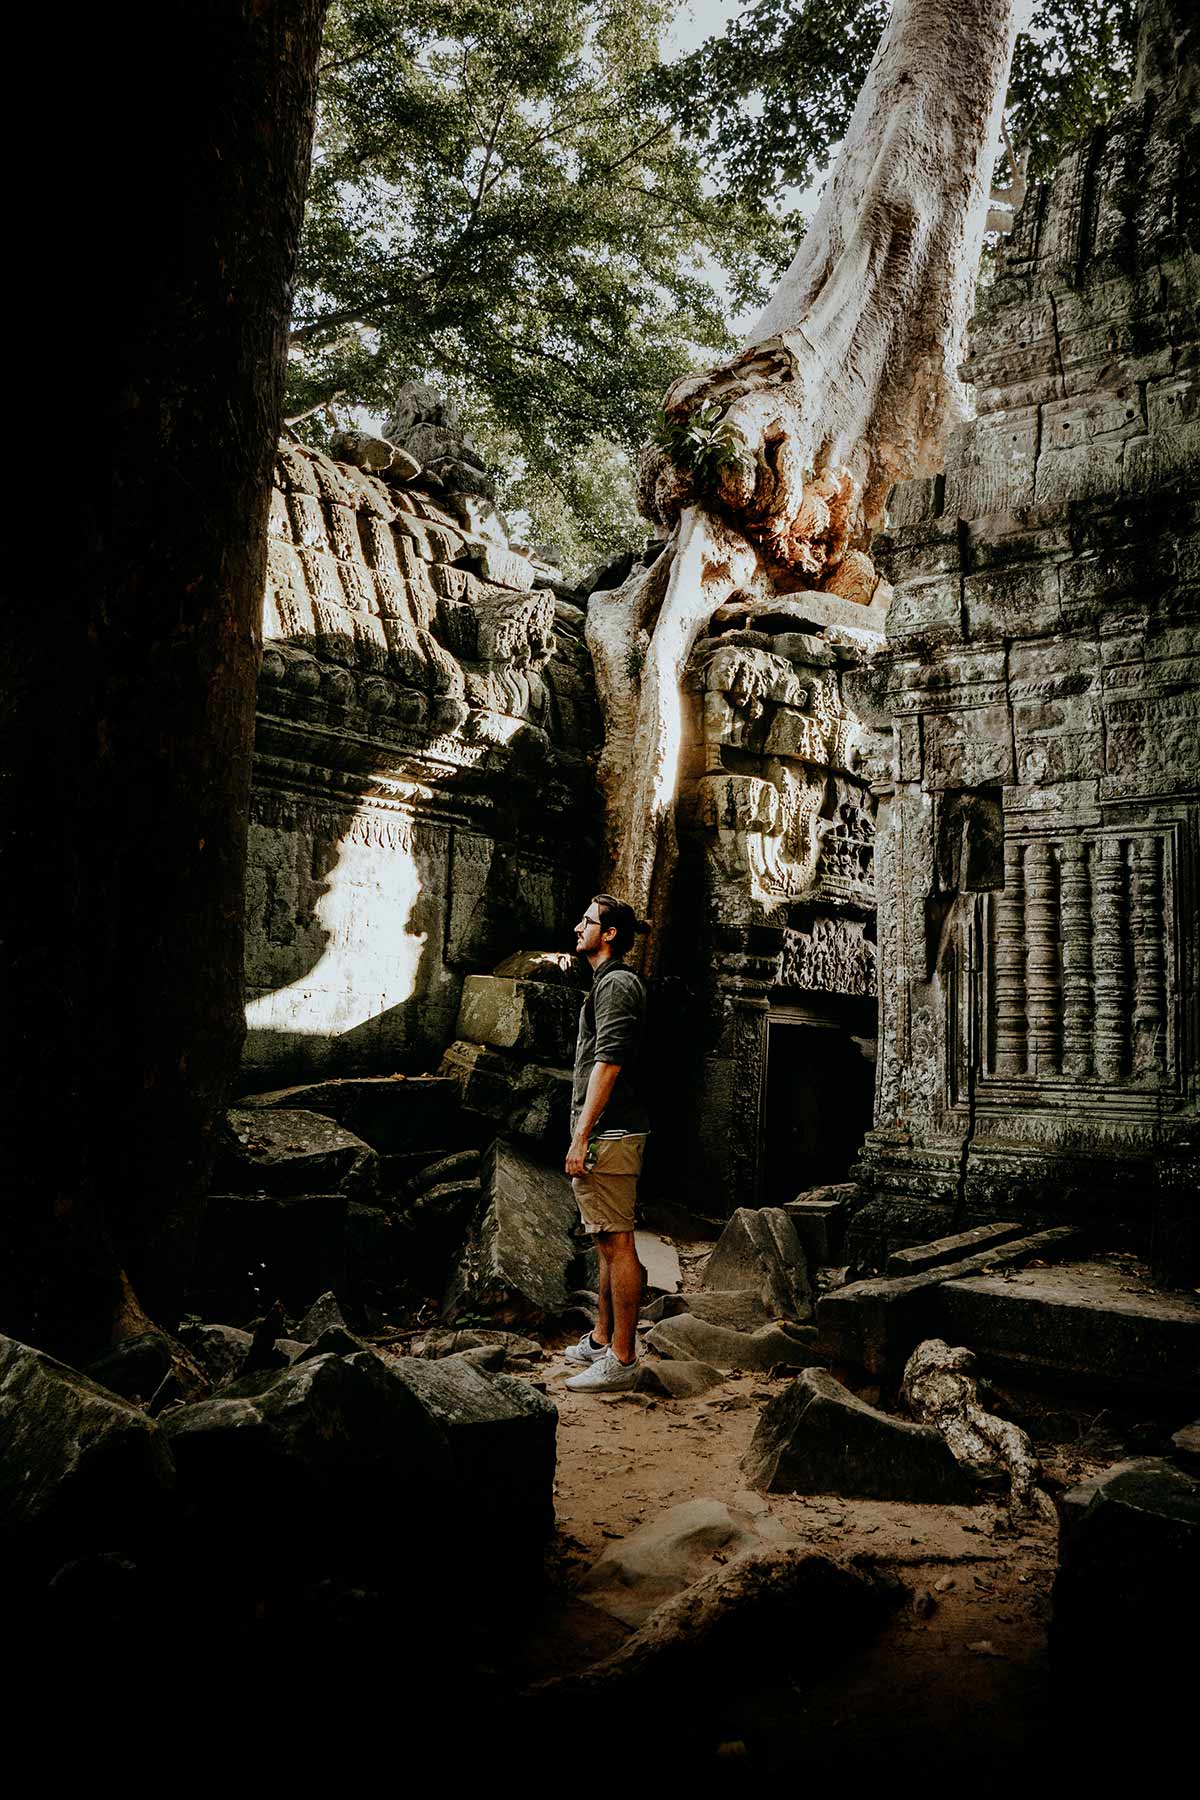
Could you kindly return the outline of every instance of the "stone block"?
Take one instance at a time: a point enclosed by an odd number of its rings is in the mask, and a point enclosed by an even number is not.
[[[336,1079],[246,1096],[239,1101],[239,1109],[300,1109],[336,1120],[345,1130],[386,1155],[440,1150],[461,1131],[459,1087],[446,1077],[390,1075],[378,1077]]]
[[[589,985],[586,967],[582,960],[570,952],[540,951],[518,951],[507,957],[492,970],[494,975],[519,981],[541,983],[567,988],[575,992],[580,1003]]]
[[[1015,412],[987,415],[953,431],[948,447],[945,480],[945,511],[955,517],[974,520],[989,514],[1008,511],[1033,502],[1035,462],[1039,437],[1039,410],[1035,405]]]
[[[965,788],[1009,784],[1014,778],[1010,716],[1006,707],[999,705],[926,715],[923,720],[925,786],[930,789]]]
[[[767,1207],[758,1209],[740,1208],[736,1210],[706,1264],[702,1285],[707,1289],[753,1293],[772,1318],[802,1323],[812,1318],[812,1299],[805,1256],[790,1216],[783,1208]]]
[[[519,1552],[535,1550],[554,1530],[553,1488],[556,1465],[557,1408],[543,1393],[521,1378],[488,1374],[453,1356],[435,1360],[403,1358],[390,1363],[391,1376],[410,1390],[449,1445],[463,1519],[477,1547],[474,1554],[485,1569],[495,1560],[497,1544]]]
[[[1027,1229],[1023,1223],[1001,1222],[987,1224],[897,1251],[889,1256],[886,1270],[887,1276],[899,1276],[918,1273],[924,1270],[959,1261],[964,1257],[1019,1239]]]
[[[468,1311],[509,1324],[537,1324],[554,1317],[565,1308],[571,1288],[570,1268],[578,1252],[574,1232],[579,1213],[570,1183],[560,1168],[545,1167],[503,1140],[496,1140],[482,1162],[482,1204],[447,1290],[443,1316],[449,1324]]]
[[[857,1398],[822,1368],[807,1368],[765,1407],[741,1466],[751,1486],[764,1492],[835,1494],[839,1496],[938,1504],[970,1503],[975,1491],[938,1431],[881,1412]]]
[[[962,593],[962,578],[956,574],[907,581],[896,589],[889,612],[888,623],[888,642],[900,649],[912,644],[932,645],[957,642],[963,638]]]
[[[570,1070],[527,1062],[520,1057],[459,1039],[446,1050],[439,1072],[458,1084],[466,1111],[540,1145],[559,1148],[568,1142],[572,1079]]]
[[[1180,1624],[1200,1608],[1200,1482],[1162,1460],[1119,1465],[1099,1478],[1082,1508],[1083,1495],[1067,1496],[1060,1539],[1059,1564],[1053,1588],[1050,1633],[1051,1670],[1065,1698],[1091,1710],[1098,1699],[1107,1705],[1135,1703],[1141,1730],[1180,1732],[1178,1707],[1190,1703],[1190,1674],[1179,1636]]]
[[[989,570],[967,577],[963,584],[964,604],[968,635],[973,642],[1041,636],[1059,632],[1063,626],[1057,566],[1037,565]]]
[[[634,1233],[636,1251],[645,1273],[645,1291],[651,1294],[674,1295],[679,1292],[682,1282],[678,1253],[670,1240],[649,1231],[639,1230]]]
[[[1192,1296],[1164,1294],[1127,1295],[1082,1265],[1032,1270],[1020,1282],[976,1271],[948,1283],[933,1298],[931,1316],[937,1333],[967,1343],[992,1362],[1128,1392],[1200,1393],[1200,1306]]]
[[[861,1195],[857,1183],[846,1183],[803,1193],[784,1205],[806,1256],[810,1268],[837,1265],[844,1261],[845,1231],[851,1203]]]
[[[120,1547],[132,1549],[164,1519],[175,1476],[171,1452],[159,1426],[137,1407],[64,1364],[16,1340],[0,1336],[0,1427],[5,1449],[0,1461],[0,1557],[10,1601],[23,1580],[45,1580],[67,1558]]]
[[[214,1397],[182,1408],[164,1418],[164,1430],[177,1463],[182,1498],[203,1517],[210,1543],[227,1532],[232,1545],[251,1546],[257,1575],[278,1567],[294,1577],[295,1566],[369,1577],[383,1569],[407,1565],[417,1586],[448,1551],[457,1483],[446,1432],[413,1390],[375,1353],[360,1351],[344,1356],[331,1353],[304,1358],[285,1369],[242,1377]]]
[[[572,1062],[578,1021],[579,995],[570,988],[494,975],[469,975],[464,981],[456,1033],[458,1038],[501,1049],[518,1050],[548,1062]]]
[[[647,1358],[640,1362],[635,1391],[671,1398],[698,1398],[726,1380],[723,1372],[709,1364],[697,1360],[673,1359],[654,1361]]]
[[[527,592],[534,587],[535,572],[529,561],[517,553],[494,543],[486,542],[469,546],[467,555],[464,559],[485,581],[514,590]]]
[[[222,1146],[215,1172],[217,1183],[243,1192],[280,1195],[292,1195],[343,1191],[364,1199],[374,1193],[378,1178],[378,1156],[366,1143],[322,1113],[299,1108],[246,1107],[231,1109],[226,1118],[233,1139]]]

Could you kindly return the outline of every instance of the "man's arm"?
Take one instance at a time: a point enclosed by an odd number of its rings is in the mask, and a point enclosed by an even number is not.
[[[565,1169],[568,1176],[577,1177],[585,1173],[584,1160],[590,1135],[610,1099],[620,1072],[620,1064],[596,1061],[593,1065],[590,1074],[583,1108],[566,1158]]]

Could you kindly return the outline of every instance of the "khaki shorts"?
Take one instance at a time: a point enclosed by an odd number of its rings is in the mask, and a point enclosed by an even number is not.
[[[628,1134],[618,1138],[594,1138],[589,1142],[587,1171],[584,1176],[572,1178],[572,1185],[585,1230],[594,1235],[635,1229],[637,1187],[643,1160],[646,1134]]]

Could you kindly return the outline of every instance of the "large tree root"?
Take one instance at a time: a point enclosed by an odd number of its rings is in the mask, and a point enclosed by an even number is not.
[[[977,1380],[971,1375],[975,1360],[972,1352],[963,1347],[952,1348],[943,1340],[930,1338],[917,1347],[906,1365],[901,1392],[915,1420],[936,1427],[959,1463],[977,1478],[985,1479],[1001,1469],[1008,1471],[1012,1506],[1017,1510],[1054,1511],[1038,1484],[1042,1472],[1027,1434],[1011,1422],[986,1411],[979,1399]]]

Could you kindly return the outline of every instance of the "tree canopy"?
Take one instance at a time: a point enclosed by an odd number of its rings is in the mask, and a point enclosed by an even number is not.
[[[846,128],[891,8],[890,0],[824,0],[819,7],[802,0],[751,0],[720,35],[658,74],[656,85],[688,139],[704,147],[706,165],[727,193],[761,203],[794,188],[805,189],[825,169]],[[1136,34],[1136,0],[1036,0],[1028,26],[1018,37],[1006,105],[1011,141],[1029,152],[1029,177],[1048,175],[1067,142],[1103,120],[1122,103],[1130,83]]]
[[[644,441],[663,392],[686,367],[710,362],[731,346],[729,318],[761,302],[796,249],[804,223],[787,205],[826,168],[850,115],[890,9],[889,0],[751,0],[720,35],[669,66],[660,57],[672,0],[332,0],[324,39],[316,152],[298,275],[287,410],[317,442],[327,430],[323,402],[384,414],[399,380],[424,378],[454,398],[499,475],[501,503],[530,512],[535,535],[553,540],[575,570],[638,534],[628,456]],[[1136,0],[1038,0],[1029,30],[1019,39],[1008,101],[1012,140],[1030,151],[1030,175],[1046,172],[1066,142],[1119,105],[1129,81]]]
[[[551,485],[580,517],[594,521],[592,555],[612,529],[611,509],[594,505],[595,462],[636,446],[663,390],[692,361],[728,347],[728,329],[715,269],[737,294],[755,295],[777,258],[777,227],[763,208],[707,191],[698,153],[685,145],[654,82],[668,0],[335,0],[326,29],[316,153],[299,275],[289,406],[292,415],[332,394],[382,413],[398,380],[419,376],[451,392],[490,454],[504,456],[510,483],[549,504]]]

